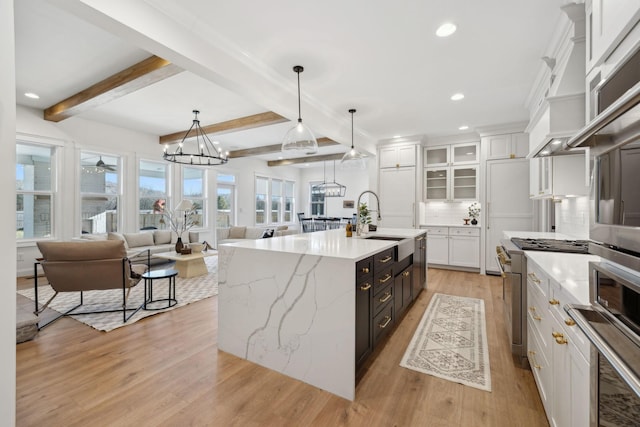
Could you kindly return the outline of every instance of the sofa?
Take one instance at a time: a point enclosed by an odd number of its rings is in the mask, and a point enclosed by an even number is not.
[[[135,233],[117,233],[113,232],[97,234],[83,234],[78,240],[90,241],[111,240],[123,240],[127,255],[133,263],[141,262],[147,263],[147,255],[146,250],[148,249],[151,254],[171,251],[175,251],[175,244],[177,240],[177,235],[169,230],[149,230]],[[183,244],[199,242],[199,232],[185,232],[182,238]],[[167,260],[151,257],[151,264],[167,263]]]
[[[216,229],[217,245],[228,243],[233,243],[242,241],[248,239],[257,239],[297,234],[299,230],[293,229],[289,230],[288,226],[266,227],[243,227],[233,226],[229,228],[220,228]]]

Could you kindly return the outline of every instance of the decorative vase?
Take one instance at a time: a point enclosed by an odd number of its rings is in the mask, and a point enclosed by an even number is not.
[[[474,218],[471,220],[471,224],[473,225],[477,225],[478,222],[476,218]]]
[[[180,236],[179,238],[178,236],[175,246],[175,251],[178,253],[182,252],[181,251],[184,247],[183,243]]]

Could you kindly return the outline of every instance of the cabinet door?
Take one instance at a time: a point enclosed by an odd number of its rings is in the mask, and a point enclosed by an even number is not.
[[[413,228],[415,225],[416,193],[416,176],[415,167],[400,167],[402,168],[385,169],[381,169],[379,175],[379,183],[381,206],[381,215],[382,219],[380,225],[384,227],[399,228]]]
[[[533,158],[529,160],[530,167],[530,171],[529,186],[530,186],[529,193],[530,198],[534,198],[538,196],[539,191],[539,184],[540,162],[541,158]]]
[[[424,152],[424,163],[425,167],[448,166],[450,162],[450,146],[436,146],[432,147],[425,147]]]
[[[479,260],[479,238],[477,237],[460,236],[456,235],[449,235],[449,265],[462,266],[464,267],[479,268],[480,265]]]
[[[523,158],[527,156],[529,151],[529,139],[528,134],[524,133],[518,133],[512,135],[512,154],[514,154],[516,158]]]
[[[473,166],[456,166],[451,169],[451,195],[453,200],[478,200],[477,173],[477,166]]]
[[[449,178],[450,168],[428,168],[424,170],[424,176],[425,200],[429,201],[444,200],[449,200]]]
[[[454,166],[457,165],[474,164],[479,162],[479,152],[477,143],[467,143],[463,144],[456,144],[451,146],[451,162]]]
[[[415,151],[416,149],[414,145],[408,146],[402,146],[397,148],[397,158],[396,167],[415,166],[416,160]]]
[[[427,260],[429,264],[436,264],[449,265],[449,240],[448,236],[444,235],[428,235],[428,241]]]
[[[590,405],[590,364],[579,352],[575,351],[570,347],[571,361],[571,392],[570,396],[571,404],[571,426],[576,427],[585,426],[589,425],[589,411],[585,410]]]
[[[571,382],[570,371],[571,369],[568,342],[565,337],[563,328],[559,325],[556,319],[553,319],[553,323],[551,340],[553,373],[552,408],[551,425],[559,427],[571,425]]]
[[[356,285],[356,295],[355,320],[356,338],[355,347],[356,367],[359,367],[367,358],[371,354],[373,346],[373,339],[371,327],[371,319],[373,315],[372,310],[372,293],[373,289],[371,281],[371,276]]]
[[[420,291],[424,288],[426,280],[426,266],[425,262],[426,258],[426,243],[427,245],[426,235],[415,237],[413,260],[413,274],[412,278],[413,282],[412,299],[416,299]]]
[[[397,147],[382,147],[379,152],[380,157],[380,161],[379,168],[391,168],[396,167],[397,162]]]
[[[487,145],[488,152],[487,156],[487,160],[500,159],[505,159],[509,158],[512,153],[511,146],[512,138],[510,134],[506,134],[502,135],[497,135],[489,136],[482,139]]]
[[[486,228],[486,239],[485,254],[495,254],[495,249],[503,237],[503,231],[507,230],[520,231],[533,231],[533,204],[529,196],[529,161],[525,159],[515,159],[513,160],[495,160],[486,162],[486,202],[481,213],[484,217],[483,223]],[[485,256],[485,270],[492,272],[499,272],[494,256]]]
[[[553,177],[552,172],[553,170],[552,165],[553,159],[550,157],[545,157],[540,159],[538,175],[538,196],[548,196],[552,195],[552,187]]]

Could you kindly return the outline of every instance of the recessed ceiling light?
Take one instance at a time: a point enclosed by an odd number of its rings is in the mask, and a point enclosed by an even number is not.
[[[455,93],[457,94],[452,95],[450,99],[454,101],[462,100],[464,98],[464,94],[460,93]]]
[[[447,23],[444,23],[437,29],[436,34],[439,37],[447,37],[451,35],[455,32],[457,28],[455,24],[449,22],[445,22]]]
[[[31,92],[28,92],[23,95],[25,96],[32,99],[38,99],[40,98],[39,95],[36,94]]]
[[[469,129],[469,126],[465,125],[460,126],[458,129],[461,130],[465,130]]]

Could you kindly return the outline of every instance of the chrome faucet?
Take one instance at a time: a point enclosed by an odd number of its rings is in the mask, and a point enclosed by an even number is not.
[[[366,193],[370,193],[374,195],[376,199],[377,203],[377,220],[379,221],[382,219],[380,213],[380,201],[378,196],[375,192],[368,190],[366,190],[361,193],[358,198],[357,203],[358,219],[356,223],[356,235],[359,236],[361,235],[362,226],[360,218],[360,201],[362,196]]]

